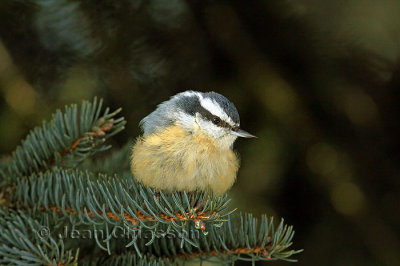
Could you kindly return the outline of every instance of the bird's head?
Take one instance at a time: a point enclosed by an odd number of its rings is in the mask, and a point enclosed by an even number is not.
[[[240,128],[240,120],[238,112],[234,104],[222,95],[214,92],[208,92],[206,93],[194,91],[185,91],[174,96],[169,100],[158,105],[157,109],[147,116],[140,122],[144,132],[144,136],[154,133],[163,131],[166,128],[175,125],[179,126],[183,129],[194,134],[201,132],[218,143],[222,146],[230,147],[237,137],[251,138],[255,136],[241,129]]]

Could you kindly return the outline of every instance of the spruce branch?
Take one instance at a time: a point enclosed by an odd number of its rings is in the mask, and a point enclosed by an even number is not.
[[[127,253],[127,254],[111,257],[113,258],[108,258],[104,260],[101,260],[97,263],[100,265],[121,266],[126,265],[149,266],[147,265],[158,266],[180,265],[184,265],[184,261],[181,261],[180,263],[176,260],[171,260],[168,258],[161,258],[154,256],[151,255],[145,256],[140,257],[135,254]]]
[[[100,151],[103,151],[111,147],[102,145],[106,139],[114,135],[124,129],[125,121],[123,117],[117,118],[113,118],[122,110],[119,109],[111,113],[108,107],[101,115],[102,104],[102,100],[98,101],[95,97],[93,102],[83,101],[79,109],[77,105],[66,106],[63,114],[59,109],[54,114],[50,122],[43,122],[42,126],[34,128],[12,155],[12,158],[8,165],[8,175],[11,177],[28,176],[33,173],[43,171],[54,165],[69,167],[74,167],[88,157]]]
[[[161,194],[162,200],[156,198],[154,191],[139,184],[133,179],[123,179],[100,174],[94,176],[88,172],[84,172],[77,170],[68,170],[54,169],[54,171],[31,176],[29,180],[21,180],[16,187],[16,201],[20,202],[22,208],[29,208],[34,213],[44,213],[56,215],[64,219],[64,223],[74,227],[83,226],[93,231],[101,229],[108,231],[108,236],[101,240],[96,240],[97,245],[111,256],[122,246],[128,248],[133,246],[135,255],[140,257],[153,254],[152,249],[160,250],[156,257],[171,260],[175,257],[184,260],[197,258],[201,259],[211,256],[216,256],[224,260],[274,260],[278,259],[291,261],[289,257],[301,251],[288,250],[294,233],[291,227],[284,225],[282,220],[276,229],[272,221],[262,216],[259,228],[257,226],[258,220],[249,215],[232,216],[226,211],[227,199],[217,197],[211,198],[207,195],[202,195],[201,201],[207,202],[201,209],[196,209],[190,205],[186,193]],[[135,234],[128,236],[125,242],[118,239],[114,244],[113,233],[122,227]],[[165,239],[165,234],[174,234],[173,240]],[[204,223],[205,230],[200,230],[198,222]],[[150,233],[151,237],[141,237],[144,232]],[[194,235],[188,233],[199,232]]]
[[[138,238],[134,244],[138,246],[132,251],[126,251],[119,255],[110,257],[106,260],[106,265],[125,265],[130,261],[137,261],[142,257],[149,263],[154,263],[158,265],[165,265],[169,263],[182,264],[189,260],[206,260],[211,257],[215,257],[223,262],[231,261],[232,263],[238,260],[247,261],[255,261],[262,260],[271,261],[276,260],[297,261],[289,258],[290,256],[302,252],[302,250],[289,250],[294,233],[292,226],[285,225],[283,219],[276,228],[273,222],[273,218],[269,219],[265,216],[261,216],[261,220],[256,219],[250,214],[229,216],[224,224],[220,228],[212,227],[208,234],[189,234],[192,243],[182,242],[179,237],[175,237],[168,240],[164,237],[157,237],[152,243],[152,247],[146,247],[146,238]],[[189,230],[194,230],[194,228],[186,228]]]
[[[41,224],[28,215],[20,211],[6,211],[0,208],[0,264],[27,265],[76,265],[78,258],[78,250],[74,251],[65,249],[63,241],[60,239],[55,239],[50,236],[47,236],[41,239],[40,234],[47,234],[43,230],[49,228],[49,224]]]
[[[18,202],[17,208],[28,209],[39,212],[55,213],[59,215],[67,217],[73,226],[83,224],[91,226],[93,230],[97,226],[110,226],[111,230],[118,226],[123,226],[133,231],[142,228],[153,231],[157,230],[160,224],[165,224],[172,229],[179,230],[186,226],[186,222],[192,222],[199,228],[204,230],[206,224],[218,224],[223,222],[228,214],[227,205],[229,201],[226,197],[215,197],[206,193],[197,193],[195,201],[205,203],[197,208],[190,205],[188,194],[176,192],[171,194],[160,192],[160,198],[155,197],[156,193],[149,188],[145,187],[138,183],[132,178],[120,178],[116,176],[112,177],[102,174],[95,175],[87,171],[54,168],[51,172],[35,174],[28,179],[19,179],[16,184],[13,201]],[[110,252],[109,248],[105,249]]]

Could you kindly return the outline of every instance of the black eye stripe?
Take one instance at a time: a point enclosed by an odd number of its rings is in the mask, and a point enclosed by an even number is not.
[[[181,102],[178,102],[180,108],[185,112],[191,115],[196,115],[194,114],[199,113],[204,119],[209,121],[211,122],[215,125],[219,127],[229,128],[233,127],[225,121],[219,117],[221,121],[217,124],[213,123],[213,118],[216,117],[216,116],[202,106],[201,105],[199,100],[198,97],[194,96],[195,97],[183,97],[181,98]]]
[[[219,117],[214,115],[210,112],[204,108],[201,108],[200,113],[202,117],[211,122],[215,125],[220,127],[231,128],[231,127],[227,122],[223,120]],[[213,122],[214,118],[218,118],[220,120],[219,123],[216,124]]]

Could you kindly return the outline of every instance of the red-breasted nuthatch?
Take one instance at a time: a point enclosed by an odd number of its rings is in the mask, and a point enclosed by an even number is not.
[[[232,186],[235,180],[239,165],[238,157],[232,149],[233,143],[238,136],[247,138],[256,137],[239,128],[240,121],[238,112],[234,104],[220,94],[213,92],[206,93],[193,91],[185,91],[174,96],[169,100],[162,103],[150,114],[143,119],[140,123],[144,133],[136,142],[133,148],[131,160],[131,167],[134,177],[141,183],[157,190],[170,191],[176,190],[190,192],[198,190],[203,191],[210,189],[217,194],[223,194]]]

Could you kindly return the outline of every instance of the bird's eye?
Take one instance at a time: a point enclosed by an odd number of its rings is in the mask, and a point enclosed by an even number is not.
[[[215,116],[212,118],[212,122],[216,125],[220,123],[221,121],[221,119],[219,117]]]

